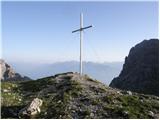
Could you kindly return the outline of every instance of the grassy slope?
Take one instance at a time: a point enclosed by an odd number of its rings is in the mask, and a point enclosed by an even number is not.
[[[2,82],[2,118],[17,118],[17,112],[21,109],[29,103],[30,103],[33,98],[37,97],[43,100],[43,104],[41,108],[41,113],[35,116],[32,116],[32,118],[154,118],[158,116],[159,108],[158,98],[153,96],[149,96],[135,93],[132,96],[123,91],[119,91],[108,87],[104,85],[97,81],[93,80],[86,76],[81,81],[77,76],[69,75],[62,74],[62,75],[53,76],[41,79],[35,81],[17,82]],[[150,114],[154,112],[154,116]]]

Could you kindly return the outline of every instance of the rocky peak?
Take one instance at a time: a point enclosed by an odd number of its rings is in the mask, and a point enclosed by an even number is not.
[[[121,89],[126,90],[130,90],[136,92],[148,94],[159,95],[159,40],[157,39],[152,39],[148,40],[145,40],[138,44],[130,50],[129,55],[125,58],[125,62],[123,66],[123,68],[119,76],[118,77],[113,79],[110,85],[112,87]]]
[[[30,78],[25,76],[21,76],[20,74],[15,72],[11,66],[7,64],[4,60],[0,59],[0,70],[1,68],[0,73],[1,71],[0,75],[0,79],[3,80],[32,80]]]

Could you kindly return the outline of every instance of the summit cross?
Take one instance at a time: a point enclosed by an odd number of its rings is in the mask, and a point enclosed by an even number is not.
[[[80,16],[80,28],[76,30],[72,31],[72,33],[76,32],[80,32],[80,74],[81,76],[83,72],[83,68],[81,67],[83,67],[82,63],[83,59],[82,60],[83,50],[83,30],[86,29],[93,27],[92,26],[92,25],[85,27],[83,27],[83,13],[81,13]]]

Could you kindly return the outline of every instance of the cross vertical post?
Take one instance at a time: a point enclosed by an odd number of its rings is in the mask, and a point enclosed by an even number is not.
[[[82,75],[82,68],[83,70],[82,66],[83,62],[82,64],[83,59],[82,61],[83,49],[83,45],[82,47],[83,43],[83,30],[80,30],[80,75]],[[80,16],[80,29],[84,28],[83,27],[83,13],[81,13]]]
[[[93,27],[92,26],[92,25],[85,27],[83,27],[83,13],[81,13],[80,16],[80,29],[78,29],[74,31],[72,31],[72,33],[76,32],[80,32],[80,75],[84,74],[83,73],[83,64],[82,66],[83,62],[83,58],[82,60],[83,52],[83,30],[86,29]]]

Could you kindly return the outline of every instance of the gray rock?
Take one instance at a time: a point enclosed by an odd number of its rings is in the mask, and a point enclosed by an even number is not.
[[[123,111],[124,116],[127,116],[129,114],[128,111]]]
[[[90,117],[94,117],[94,113],[90,113]]]
[[[10,90],[6,89],[1,90],[6,93],[6,92],[10,92],[8,91]]]
[[[22,117],[28,116],[26,117],[31,117],[31,116],[41,112],[40,108],[42,105],[43,101],[41,99],[37,98],[34,98],[36,99],[32,99],[34,100],[27,106],[21,110],[19,111],[19,115],[20,119]]]
[[[151,111],[149,111],[148,114],[152,117],[154,117],[154,113]]]
[[[132,92],[131,91],[127,91],[128,96],[129,95],[132,95]]]

